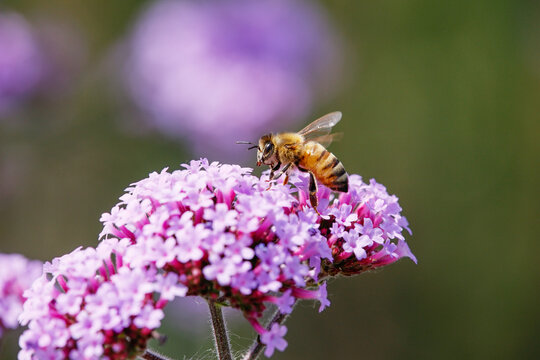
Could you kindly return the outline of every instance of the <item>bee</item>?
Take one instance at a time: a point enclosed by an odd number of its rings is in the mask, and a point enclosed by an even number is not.
[[[341,120],[342,112],[336,111],[323,116],[314,121],[298,132],[290,132],[274,134],[266,134],[260,138],[257,145],[242,141],[236,143],[253,145],[249,149],[257,148],[257,166],[269,165],[270,169],[269,181],[280,178],[285,173],[284,184],[288,182],[289,172],[295,169],[309,174],[309,196],[311,205],[318,214],[317,181],[335,191],[348,192],[348,175],[340,160],[325,148],[340,134],[330,134],[331,129]]]

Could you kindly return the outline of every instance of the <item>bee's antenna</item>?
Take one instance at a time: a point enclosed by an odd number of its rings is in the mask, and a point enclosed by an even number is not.
[[[258,145],[254,145],[252,142],[246,141],[236,141],[236,144],[242,144],[253,145],[249,147],[248,150],[250,150],[258,147]]]

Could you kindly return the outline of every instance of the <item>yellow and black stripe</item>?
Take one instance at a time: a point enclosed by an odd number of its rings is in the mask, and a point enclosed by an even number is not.
[[[341,161],[334,155],[327,150],[320,144],[316,142],[307,142],[304,146],[303,156],[299,163],[300,167],[311,170],[318,181],[333,190],[343,192],[348,192],[348,175]]]

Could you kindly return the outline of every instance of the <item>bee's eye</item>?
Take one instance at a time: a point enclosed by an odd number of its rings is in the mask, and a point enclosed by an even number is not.
[[[272,143],[267,143],[264,148],[264,152],[265,154],[269,154],[273,149],[274,147]]]

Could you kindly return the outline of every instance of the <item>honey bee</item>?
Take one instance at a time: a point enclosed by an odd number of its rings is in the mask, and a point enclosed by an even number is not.
[[[291,132],[275,134],[266,134],[260,138],[257,145],[253,145],[249,149],[257,148],[257,166],[264,164],[271,168],[269,181],[280,178],[285,173],[284,184],[288,182],[289,172],[295,169],[309,174],[309,196],[311,205],[318,214],[317,181],[335,191],[348,192],[348,175],[340,160],[325,148],[340,134],[329,134],[331,130],[341,119],[343,113],[336,111],[323,116],[314,121],[298,132]],[[245,144],[253,143],[241,141],[236,143]]]

